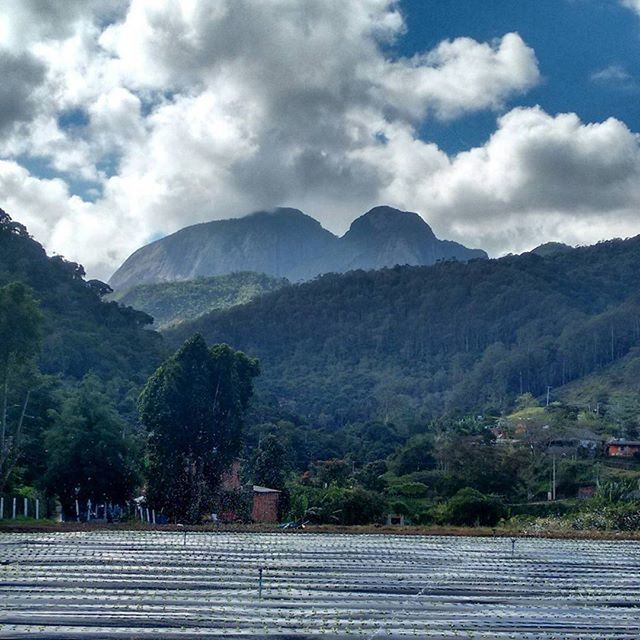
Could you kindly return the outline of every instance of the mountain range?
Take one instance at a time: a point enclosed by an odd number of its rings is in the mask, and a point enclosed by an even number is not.
[[[458,243],[437,238],[428,224],[416,213],[403,211],[379,205],[353,221],[345,236],[338,237],[322,227],[318,221],[296,209],[282,208],[256,212],[244,217],[210,222],[190,226],[142,247],[133,253],[112,276],[110,284],[114,289],[123,291],[142,284],[188,280],[245,271],[251,271],[296,282],[312,279],[318,275],[331,272],[341,273],[357,269],[367,270],[400,265],[431,265],[441,260],[467,261],[487,258],[487,253],[478,249],[470,249]]]

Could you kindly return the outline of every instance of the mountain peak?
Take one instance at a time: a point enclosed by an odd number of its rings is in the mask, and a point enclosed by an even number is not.
[[[258,218],[271,219],[281,219],[304,218],[312,220],[317,223],[317,221],[298,209],[287,207],[274,207],[274,208],[255,211],[237,219],[242,220],[246,220]]]
[[[226,274],[239,271],[251,271],[296,281],[305,280],[327,272],[339,272],[355,269],[376,269],[397,264],[428,265],[444,259],[468,260],[487,256],[484,252],[469,249],[454,242],[439,240],[419,214],[400,210],[387,206],[378,206],[357,218],[343,237],[339,238],[323,228],[318,221],[295,208],[281,207],[253,212],[245,217],[208,222],[188,227],[143,247],[130,256],[112,277],[110,283],[113,288],[122,291],[140,284],[175,281]]]
[[[361,234],[380,233],[398,235],[417,233],[435,238],[431,228],[418,213],[403,211],[387,206],[376,206],[352,222],[347,234],[353,237]]]

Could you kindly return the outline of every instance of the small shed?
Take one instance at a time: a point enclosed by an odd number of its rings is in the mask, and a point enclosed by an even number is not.
[[[254,522],[275,523],[279,521],[279,511],[280,491],[275,489],[270,488],[257,485],[253,485],[253,501],[251,518]]]
[[[618,457],[627,458],[640,457],[640,441],[633,441],[621,439],[608,441],[606,445],[607,456],[612,457]]]

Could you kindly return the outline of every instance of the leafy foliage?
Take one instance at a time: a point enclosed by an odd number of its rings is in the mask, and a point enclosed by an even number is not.
[[[66,513],[72,513],[76,496],[82,505],[88,500],[122,502],[129,498],[139,480],[138,467],[141,452],[136,453],[126,426],[107,397],[100,391],[98,381],[88,376],[79,386],[77,392],[73,393],[64,401],[60,410],[53,413],[53,425],[44,433],[47,455],[46,471],[42,485],[50,494],[58,496]]]
[[[39,363],[42,372],[80,379],[91,371],[104,380],[112,381],[115,395],[122,399],[131,388],[141,384],[161,359],[164,352],[159,335],[144,328],[151,322],[151,318],[142,312],[120,306],[115,302],[105,302],[101,300],[102,290],[85,282],[83,266],[65,260],[59,256],[48,257],[42,247],[29,236],[25,228],[0,210],[0,286],[16,281],[28,286],[39,303],[43,315],[42,346]]]
[[[185,321],[189,321],[216,309],[224,309],[245,303],[263,294],[288,285],[288,280],[251,272],[239,272],[230,274],[185,281],[139,285],[123,292],[118,291],[109,297],[124,306],[129,306],[144,312],[154,318],[154,326],[160,329]]]
[[[29,383],[35,377],[31,361],[39,349],[42,317],[37,304],[28,288],[21,283],[12,283],[0,288],[0,493],[6,487],[21,456],[24,437],[24,427],[32,386],[23,384],[29,379]]]
[[[258,362],[224,345],[215,345],[209,349],[201,336],[196,335],[190,339],[153,374],[145,386],[139,402],[141,420],[148,430],[150,455],[148,496],[151,503],[175,519],[197,522],[213,503],[215,491],[221,474],[239,452],[244,413],[252,391],[252,380],[258,373]]]
[[[272,394],[297,413],[334,426],[374,419],[399,424],[427,421],[445,412],[462,414],[508,408],[517,396],[528,392],[536,396],[610,366],[640,344],[640,303],[637,274],[640,257],[640,238],[610,242],[544,257],[528,254],[466,264],[447,262],[428,267],[403,267],[320,277],[315,281],[278,290],[242,306],[212,313],[169,333],[172,342],[196,330],[212,341],[224,341],[260,358],[265,373],[258,386],[262,393]]]
[[[444,510],[445,521],[454,525],[481,526],[494,526],[499,520],[507,515],[505,507],[498,499],[483,494],[475,489],[467,487],[456,493],[446,504]]]

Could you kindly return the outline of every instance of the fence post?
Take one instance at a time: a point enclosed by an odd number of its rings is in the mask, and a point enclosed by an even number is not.
[[[17,501],[16,497],[13,498],[12,509],[12,519],[16,519],[16,505]]]
[[[4,497],[0,497],[0,520],[3,519],[4,519]]]
[[[40,508],[40,503],[39,498],[36,498],[35,505],[35,516],[36,520],[39,520]]]
[[[28,517],[28,498],[26,497],[23,498],[23,502],[24,510],[23,508],[24,513],[24,517]]]

